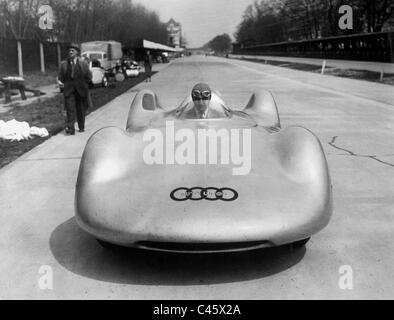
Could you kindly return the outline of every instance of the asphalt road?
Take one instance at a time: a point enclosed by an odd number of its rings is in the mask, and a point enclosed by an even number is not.
[[[392,86],[320,75],[249,62],[201,56],[180,59],[167,66],[152,78],[152,83],[143,83],[88,116],[86,132],[70,136],[58,134],[0,171],[0,298],[22,299],[96,299],[260,299],[301,298],[318,299],[392,298],[394,294],[394,192],[394,95]],[[325,151],[330,168],[334,195],[334,214],[328,226],[312,238],[305,249],[296,250],[286,247],[237,254],[189,255],[138,252],[110,253],[101,248],[94,239],[79,229],[74,219],[74,192],[80,158],[87,139],[97,129],[111,125],[125,127],[129,105],[137,89],[148,87],[157,92],[163,105],[169,108],[177,106],[190,91],[193,85],[203,80],[221,93],[228,105],[238,109],[245,105],[251,93],[260,88],[271,90],[277,102],[283,127],[299,124],[311,130],[319,137]],[[348,279],[352,275],[352,288],[341,289],[343,265]],[[47,281],[52,273],[53,283]]]

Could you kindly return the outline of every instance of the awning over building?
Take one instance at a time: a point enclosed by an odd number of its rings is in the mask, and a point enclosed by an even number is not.
[[[177,50],[175,48],[171,47],[161,44],[153,42],[147,40],[143,40],[143,48],[147,49],[160,50],[170,52],[177,52]]]

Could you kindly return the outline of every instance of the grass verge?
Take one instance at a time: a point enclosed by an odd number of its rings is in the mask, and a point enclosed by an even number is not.
[[[330,67],[326,67],[325,74],[335,76],[354,79],[362,80],[381,83],[383,84],[394,85],[394,74],[384,74],[383,81],[380,81],[380,73],[376,72],[363,70],[345,69],[334,68]],[[289,62],[282,61],[266,60],[267,64],[282,67],[298,70],[307,71],[317,73],[321,73],[321,67],[319,66],[308,64]],[[241,60],[245,60],[258,63],[265,64],[265,60],[260,59],[246,58],[241,58]]]
[[[43,86],[54,84],[56,83],[57,75],[58,70],[53,68],[51,69],[47,69],[45,73],[37,72],[26,72],[23,77],[25,80],[25,85],[29,88],[37,88]]]
[[[30,126],[45,127],[49,133],[48,137],[42,138],[35,136],[29,140],[17,141],[9,141],[0,139],[0,168],[3,167],[51,137],[64,129],[65,121],[63,110],[64,108],[64,96],[60,94],[54,97],[48,98],[43,98],[27,105],[21,106],[16,105],[10,110],[4,113],[0,114],[0,119],[6,121],[13,119],[20,121],[24,121],[28,122]],[[126,79],[125,81],[112,84],[109,88],[96,88],[91,90],[91,94],[93,103],[93,107],[88,109],[87,114],[101,107],[118,96],[146,79],[145,75],[142,73],[139,77]]]

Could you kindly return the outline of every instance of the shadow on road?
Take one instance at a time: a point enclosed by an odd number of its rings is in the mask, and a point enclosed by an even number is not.
[[[300,262],[305,253],[305,248],[294,249],[288,246],[235,253],[203,254],[184,254],[166,253],[129,249],[118,252],[112,252],[102,248],[94,238],[79,228],[73,217],[60,225],[52,232],[50,239],[50,248],[56,259],[63,267],[76,274],[86,277],[102,281],[118,283],[144,285],[202,285],[243,281],[263,278],[283,271]]]

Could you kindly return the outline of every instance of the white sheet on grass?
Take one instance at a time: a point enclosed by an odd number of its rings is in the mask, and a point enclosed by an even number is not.
[[[49,134],[46,128],[30,127],[28,123],[24,121],[22,122],[13,119],[9,121],[0,120],[0,139],[15,141],[27,140],[33,136],[37,136],[44,137],[48,136]]]

